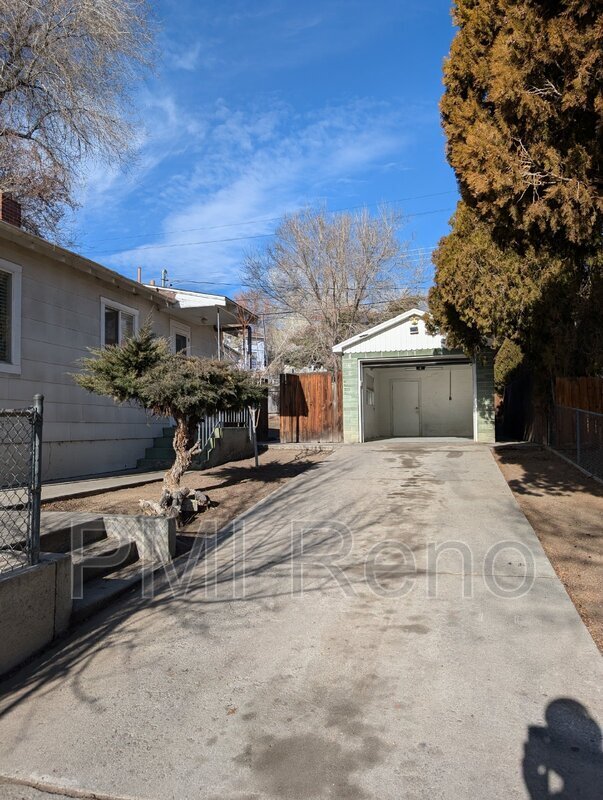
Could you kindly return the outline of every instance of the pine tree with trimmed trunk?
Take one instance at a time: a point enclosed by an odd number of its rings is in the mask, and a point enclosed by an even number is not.
[[[167,340],[154,336],[148,321],[138,333],[123,344],[92,351],[91,357],[81,360],[82,371],[72,376],[78,385],[93,393],[112,397],[117,403],[128,403],[144,409],[156,416],[171,418],[175,421],[174,448],[174,463],[166,473],[164,480],[164,488],[172,493],[178,491],[183,476],[200,450],[197,438],[197,426],[203,417],[218,411],[239,410],[257,406],[266,393],[253,374],[236,368],[224,362],[172,353]]]

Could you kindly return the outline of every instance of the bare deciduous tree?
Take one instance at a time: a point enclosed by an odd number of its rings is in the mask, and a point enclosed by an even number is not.
[[[336,371],[339,362],[332,352],[333,346],[378,320],[389,303],[403,303],[405,298],[416,297],[420,279],[416,269],[405,257],[398,235],[401,222],[399,215],[383,210],[374,218],[367,212],[330,214],[324,210],[306,210],[285,219],[278,229],[274,240],[263,251],[247,256],[245,266],[245,278],[249,285],[263,294],[275,308],[287,312],[296,323],[290,330],[288,350],[281,356],[295,366],[320,366]]]
[[[133,139],[130,95],[137,78],[151,60],[152,33],[146,0],[0,0],[0,191],[11,194],[22,203],[24,226],[36,233],[54,233],[66,207],[74,205],[73,193],[77,167],[86,155],[121,160],[130,149]]]

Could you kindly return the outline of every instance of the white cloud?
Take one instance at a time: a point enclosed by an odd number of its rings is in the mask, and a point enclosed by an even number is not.
[[[238,239],[273,232],[275,221],[239,224],[251,220],[268,220],[309,204],[335,197],[338,206],[346,183],[362,180],[368,171],[380,169],[382,164],[399,159],[405,144],[404,125],[399,113],[386,105],[360,101],[330,107],[303,117],[277,101],[262,109],[233,109],[221,100],[208,113],[197,115],[178,107],[171,96],[147,98],[147,107],[154,123],[141,147],[137,176],[120,187],[120,202],[125,206],[154,180],[157,185],[153,193],[154,212],[161,216],[156,229],[159,235],[132,242],[133,246],[102,258],[104,263],[129,272],[141,264],[148,278],[165,266],[178,281],[209,280],[236,282],[246,249],[260,245],[264,239]]]

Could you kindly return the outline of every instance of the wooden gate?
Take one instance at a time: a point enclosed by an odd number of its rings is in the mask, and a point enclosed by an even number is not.
[[[285,374],[280,375],[280,442],[285,443],[310,442],[338,442],[342,440],[342,388],[341,372],[335,378],[328,372]]]

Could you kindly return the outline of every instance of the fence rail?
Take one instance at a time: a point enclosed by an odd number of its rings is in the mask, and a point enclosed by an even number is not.
[[[22,409],[0,409],[0,443],[2,454],[0,460],[0,573],[8,572],[38,563],[39,554],[41,479],[41,457],[43,414],[43,396],[35,395],[33,407]]]
[[[551,444],[554,449],[590,474],[603,479],[603,413],[588,411],[570,406],[556,405],[554,409],[553,425],[551,435]]]

